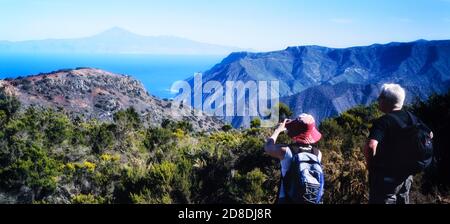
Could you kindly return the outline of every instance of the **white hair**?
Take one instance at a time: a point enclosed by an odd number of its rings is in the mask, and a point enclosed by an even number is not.
[[[393,109],[401,109],[403,106],[405,99],[405,90],[398,84],[388,83],[383,85],[381,88],[380,98],[383,98],[387,103],[393,107]]]

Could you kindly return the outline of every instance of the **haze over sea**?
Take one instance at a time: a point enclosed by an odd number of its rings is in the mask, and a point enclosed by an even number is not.
[[[174,96],[169,90],[173,82],[186,79],[197,72],[204,72],[222,60],[226,55],[220,56],[216,55],[212,56],[172,55],[153,55],[131,54],[31,54],[0,54],[0,78],[12,78],[50,72],[62,69],[69,69],[79,67],[88,67],[97,68],[116,73],[129,75],[141,81],[149,92],[151,94],[163,98],[169,98]]]

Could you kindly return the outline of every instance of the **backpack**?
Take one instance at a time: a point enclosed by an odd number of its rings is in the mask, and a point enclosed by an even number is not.
[[[398,166],[393,168],[404,174],[416,174],[421,172],[428,168],[432,162],[433,158],[433,146],[430,134],[431,130],[420,121],[414,115],[409,112],[406,112],[413,124],[408,125],[396,116],[392,114],[388,115],[393,118],[399,126],[400,128],[395,134],[396,138],[393,144],[393,149],[396,154],[393,158],[397,158],[397,161],[392,162]]]
[[[301,151],[293,155],[290,167],[283,178],[282,177],[286,198],[289,203],[308,204],[321,204],[324,188],[324,175],[321,163],[318,158],[319,150],[314,148],[310,151]]]

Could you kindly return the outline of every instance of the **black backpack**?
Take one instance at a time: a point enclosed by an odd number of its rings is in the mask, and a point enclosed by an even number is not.
[[[392,117],[398,125],[399,129],[395,130],[395,138],[393,141],[393,148],[395,161],[392,162],[396,167],[392,167],[396,172],[407,175],[420,173],[431,165],[433,158],[433,146],[430,134],[431,130],[426,126],[419,119],[409,112],[406,112],[411,121],[411,125],[407,124],[393,114],[389,114],[388,116]]]

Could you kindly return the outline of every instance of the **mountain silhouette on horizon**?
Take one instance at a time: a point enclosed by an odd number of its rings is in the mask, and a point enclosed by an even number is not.
[[[33,40],[13,42],[9,41],[0,41],[0,53],[59,53],[63,54],[68,53],[87,53],[110,54],[150,54],[173,55],[227,55],[233,52],[245,50],[237,47],[226,46],[199,42],[180,37],[170,36],[149,36],[139,35],[119,27],[114,27],[97,34],[89,37],[68,39],[55,39]]]

